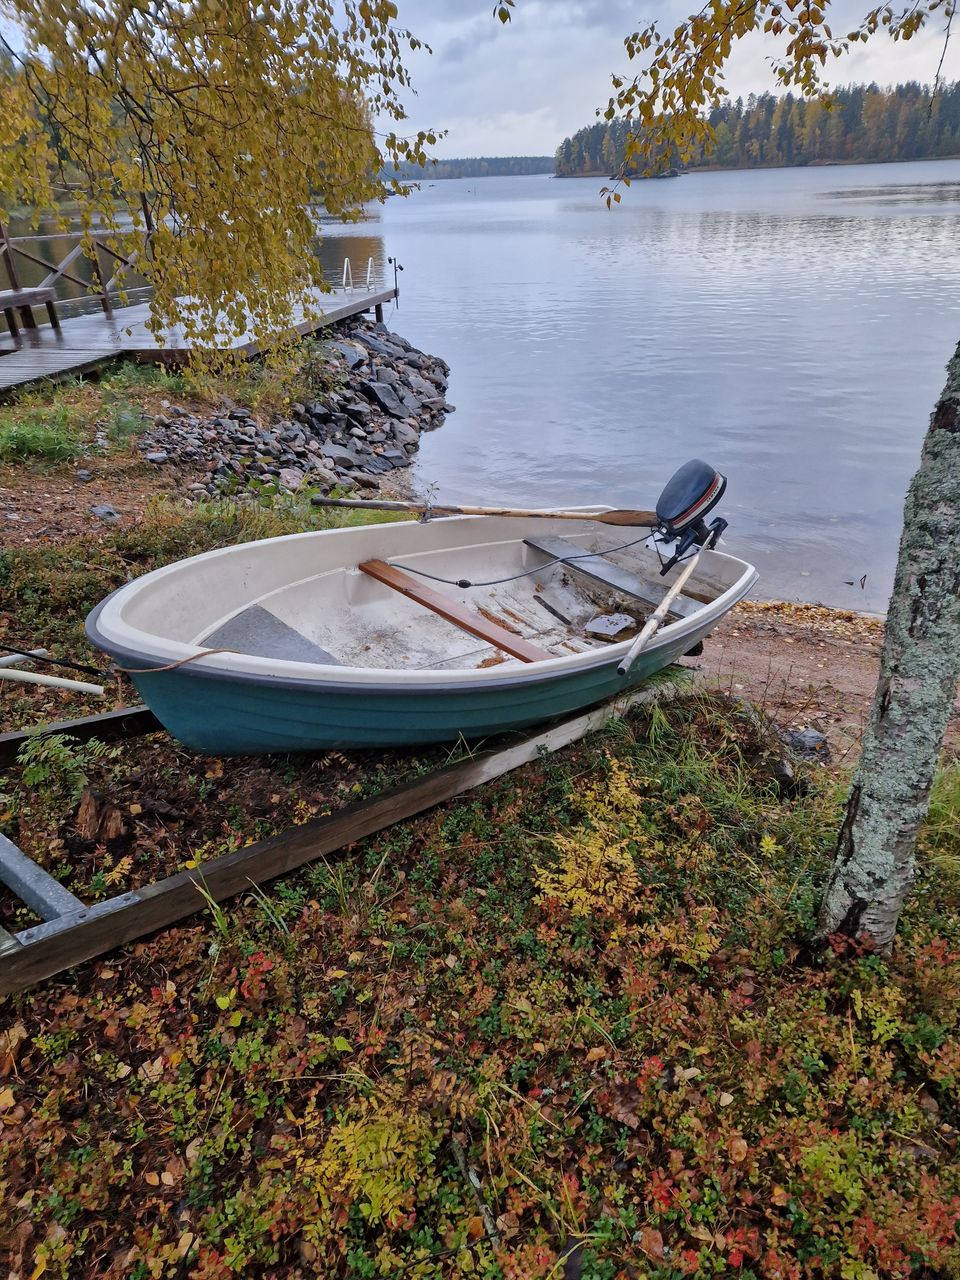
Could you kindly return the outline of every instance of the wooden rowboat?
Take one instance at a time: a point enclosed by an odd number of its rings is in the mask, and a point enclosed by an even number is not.
[[[706,550],[665,622],[626,676],[616,671],[645,619],[681,571],[680,565],[661,577],[658,555],[645,532],[586,521],[469,516],[298,534],[232,546],[164,567],[126,584],[98,606],[86,621],[89,639],[127,669],[145,702],[171,734],[193,749],[218,754],[384,746],[476,738],[516,729],[597,703],[634,686],[692,649],[749,590],[758,576],[751,564],[716,550]]]

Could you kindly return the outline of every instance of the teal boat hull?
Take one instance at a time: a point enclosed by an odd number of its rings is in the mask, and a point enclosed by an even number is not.
[[[205,754],[223,755],[405,746],[484,738],[523,728],[594,705],[636,687],[692,646],[688,636],[682,644],[648,652],[625,678],[617,673],[615,661],[561,675],[520,678],[516,682],[402,692],[384,687],[306,684],[300,686],[231,679],[190,668],[130,675],[141,696],[167,730],[186,746]]]

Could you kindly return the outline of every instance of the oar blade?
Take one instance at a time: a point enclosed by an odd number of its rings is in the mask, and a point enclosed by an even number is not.
[[[655,527],[657,523],[656,513],[648,510],[619,509],[600,513],[593,517],[597,522],[611,525],[624,526],[638,526]]]

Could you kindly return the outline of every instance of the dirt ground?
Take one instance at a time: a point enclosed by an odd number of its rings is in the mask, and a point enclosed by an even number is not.
[[[97,534],[107,526],[90,511],[93,506],[110,505],[117,511],[121,523],[133,523],[139,518],[148,502],[156,495],[181,493],[185,485],[198,478],[168,466],[159,467],[146,463],[134,451],[103,458],[99,457],[66,467],[50,467],[15,465],[0,467],[0,544],[11,548],[82,535]],[[93,475],[87,482],[77,479],[77,470],[87,468]]]
[[[875,617],[813,605],[748,600],[722,622],[705,643],[703,656],[696,660],[699,676],[709,687],[729,692],[760,705],[780,726],[794,729],[813,728],[826,736],[835,763],[848,764],[855,757],[869,713],[878,673],[884,621]],[[948,750],[960,749],[960,697],[947,734]]]

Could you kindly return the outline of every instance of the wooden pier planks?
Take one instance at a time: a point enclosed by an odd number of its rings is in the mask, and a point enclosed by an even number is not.
[[[169,329],[159,338],[148,329],[149,305],[144,303],[118,309],[110,314],[99,312],[62,319],[59,332],[47,326],[23,332],[16,344],[7,333],[0,336],[0,393],[40,380],[60,380],[79,375],[106,362],[123,357],[154,363],[177,362],[189,357],[190,345],[180,327]],[[294,328],[303,337],[339,321],[372,310],[380,316],[384,305],[397,297],[394,288],[374,290],[335,291],[328,294],[317,293],[315,300],[323,315],[308,318],[302,310]],[[261,351],[251,329],[239,335],[225,330],[218,344],[219,349],[234,351],[249,359]]]
[[[678,685],[662,681],[525,736],[509,746],[484,752],[391,790],[380,796],[351,805],[333,815],[315,820],[203,864],[195,871],[183,871],[146,887],[79,910],[13,935],[14,948],[0,936],[0,996],[10,994],[205,909],[208,899],[219,901],[296,869],[314,859],[344,851],[346,847],[501,776],[547,752],[553,752],[598,729],[636,704],[676,696]]]

